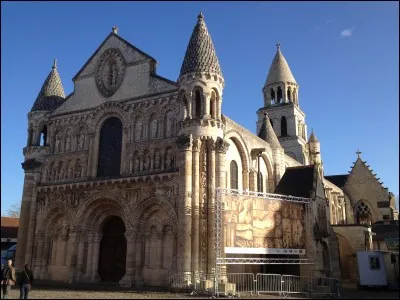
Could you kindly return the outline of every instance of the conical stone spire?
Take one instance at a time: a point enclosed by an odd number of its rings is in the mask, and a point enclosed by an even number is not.
[[[270,145],[273,149],[280,148],[281,148],[281,146],[277,137],[272,127],[269,119],[266,113],[264,113],[264,117],[262,123],[258,136],[270,144]]]
[[[215,50],[211,37],[209,33],[202,13],[200,12],[197,23],[195,26],[190,39],[180,71],[180,76],[191,73],[204,72],[214,73],[222,76],[221,70]]]
[[[297,83],[291,71],[287,62],[280,49],[280,44],[277,44],[277,51],[275,56],[270,67],[265,85],[266,86],[277,83],[282,82],[289,82],[297,84]]]
[[[31,110],[32,111],[50,111],[56,108],[65,101],[65,95],[61,79],[57,70],[57,62],[58,61],[54,60],[53,66],[42,87]]]
[[[319,141],[314,133],[313,128],[311,134],[309,138],[309,143],[313,142],[314,143],[319,143]]]

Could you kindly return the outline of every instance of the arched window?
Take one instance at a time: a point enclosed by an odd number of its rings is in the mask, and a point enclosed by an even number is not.
[[[210,113],[211,117],[215,119],[216,117],[216,103],[217,105],[216,100],[217,102],[216,92],[214,90],[211,92],[210,105]]]
[[[257,184],[258,183],[257,185],[258,189],[257,187],[258,192],[263,192],[263,176],[261,172],[259,172],[258,175],[258,180]]]
[[[271,87],[270,92],[271,104],[275,104],[274,103],[276,99],[275,98],[275,93],[273,89]]]
[[[355,210],[356,220],[358,224],[369,225],[373,224],[372,223],[372,216],[370,208],[364,201],[362,201],[356,206]]]
[[[201,106],[202,108],[201,101],[201,97],[200,92],[198,89],[195,93],[195,111],[196,115],[195,116],[196,118],[200,118],[201,116]]]
[[[103,177],[116,176],[120,175],[121,152],[122,144],[122,124],[120,120],[116,117],[111,117],[105,121],[100,131],[100,136],[99,151],[97,173],[97,177]]]
[[[270,121],[271,126],[273,127],[273,123],[272,119],[269,119]]]
[[[291,97],[291,89],[288,89],[287,92],[287,98],[289,102],[292,100]]]
[[[287,124],[286,117],[284,116],[282,116],[281,121],[281,136],[287,136]]]
[[[278,87],[277,92],[277,98],[276,100],[278,100],[275,102],[280,103],[282,99],[282,92],[281,87]]]
[[[33,131],[32,127],[29,127],[28,132],[28,139],[27,146],[31,146],[32,144],[33,135]]]
[[[231,189],[238,189],[238,166],[237,164],[233,159],[230,164],[230,175]]]

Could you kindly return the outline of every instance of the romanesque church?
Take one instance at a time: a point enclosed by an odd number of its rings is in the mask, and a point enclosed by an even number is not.
[[[157,76],[157,60],[120,37],[116,26],[73,78],[74,90],[66,96],[55,62],[28,114],[27,139],[22,166],[25,173],[16,259],[16,269],[21,269],[25,263],[31,263],[36,278],[73,283],[78,282],[114,282],[124,286],[167,286],[170,275],[183,273],[198,274],[211,280],[215,265],[215,214],[216,188],[243,190],[311,198],[314,202],[312,234],[308,240],[314,250],[314,270],[328,276],[353,276],[352,254],[358,249],[371,247],[369,232],[372,222],[395,219],[394,197],[377,179],[360,155],[348,175],[325,176],[319,140],[313,131],[308,138],[305,112],[301,109],[299,86],[278,44],[263,88],[255,134],[237,123],[222,112],[224,77],[204,16],[200,14],[189,41],[177,81]],[[275,265],[275,272],[301,273],[301,268],[280,268]],[[248,266],[228,266],[227,271],[249,271]],[[285,247],[279,239],[268,241],[268,247]],[[251,110],[242,113],[254,114]]]

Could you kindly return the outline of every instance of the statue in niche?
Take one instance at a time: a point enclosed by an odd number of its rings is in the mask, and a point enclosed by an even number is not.
[[[85,137],[83,133],[81,132],[78,138],[78,148],[79,150],[83,150],[84,149],[84,145]]]
[[[55,164],[54,164],[52,169],[51,176],[51,180],[56,180],[57,178],[57,168]]]
[[[116,63],[113,61],[111,62],[110,62],[108,66],[107,79],[107,83],[110,88],[112,88],[116,85],[118,76],[118,71]]]
[[[82,173],[82,169],[79,158],[77,161],[76,161],[74,178],[80,178]]]
[[[154,167],[155,169],[159,169],[161,166],[161,156],[159,152],[156,152],[155,156]]]
[[[66,138],[66,145],[65,149],[66,151],[70,151],[71,149],[71,134],[72,133],[68,132]]]
[[[151,122],[151,126],[152,138],[157,138],[158,136],[158,121],[159,120],[155,119]]]
[[[172,115],[170,114],[168,114],[167,118],[166,127],[166,131],[167,137],[169,137],[173,136],[174,132],[174,119]]]
[[[165,165],[166,169],[169,169],[173,167],[173,157],[171,151],[171,149],[168,149],[166,153],[165,161]]]
[[[56,134],[55,148],[55,152],[61,152],[61,137],[59,133]]]
[[[48,166],[47,175],[47,181],[51,181],[52,179],[52,174],[53,166],[52,164],[49,168]]]
[[[140,157],[137,155],[135,158],[134,168],[134,172],[140,172]]]
[[[136,130],[136,140],[139,141],[143,139],[143,125],[141,121],[139,121],[138,123],[137,121]]]
[[[69,161],[68,164],[67,177],[66,175],[67,179],[72,179],[73,177],[73,166],[71,161]]]
[[[147,154],[145,158],[144,167],[145,170],[150,170],[150,168],[151,160],[150,155]]]
[[[61,166],[60,166],[58,179],[61,180],[65,179],[64,178],[65,168],[63,164],[61,162]]]

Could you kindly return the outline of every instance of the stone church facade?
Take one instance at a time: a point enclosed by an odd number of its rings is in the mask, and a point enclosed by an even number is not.
[[[222,113],[224,80],[214,47],[202,14],[200,14],[189,42],[178,80],[171,81],[156,74],[156,60],[120,37],[116,26],[73,79],[74,91],[66,97],[55,62],[28,116],[28,142],[23,151],[25,159],[22,164],[25,174],[16,260],[18,270],[26,263],[31,263],[36,278],[68,282],[117,282],[125,286],[166,286],[169,276],[189,272],[200,274],[211,280],[215,265],[214,238],[216,187],[293,195],[300,192],[313,199],[315,223],[312,242],[317,253],[315,269],[325,274],[340,276],[337,240],[329,223],[354,222],[354,207],[359,198],[324,177],[319,142],[313,132],[308,140],[305,116],[299,105],[299,87],[279,47],[273,61],[263,88],[264,104],[258,111],[257,136]],[[309,176],[311,185],[291,191],[290,179],[284,177]],[[373,214],[376,221],[382,216]]]

